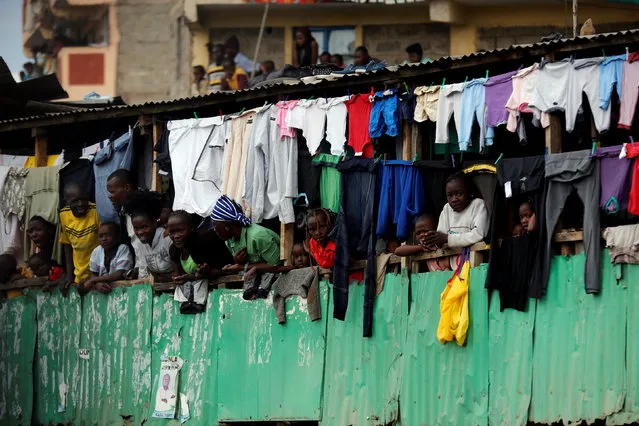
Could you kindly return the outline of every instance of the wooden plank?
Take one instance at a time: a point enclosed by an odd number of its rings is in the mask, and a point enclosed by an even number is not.
[[[32,135],[35,139],[35,146],[34,150],[35,160],[36,167],[46,167],[48,162],[48,137],[46,129],[38,128],[34,128],[32,131]]]
[[[402,159],[407,161],[411,161],[413,156],[412,145],[411,143],[413,138],[412,135],[412,129],[411,124],[406,121],[402,123]]]
[[[557,114],[551,113],[549,116],[550,120],[550,124],[545,130],[545,141],[546,147],[548,154],[558,153],[562,152],[562,133],[561,118]]]
[[[162,181],[161,177],[159,173],[159,169],[158,164],[154,161],[157,159],[158,153],[153,150],[153,156],[152,181],[151,189],[154,191],[161,192],[162,186]],[[153,123],[153,137],[152,135],[153,147],[156,144],[161,136],[164,129],[164,122],[160,121],[156,121],[154,118]]]
[[[583,241],[583,230],[561,230],[555,234],[552,241],[561,243],[566,242],[572,242]]]
[[[288,224],[283,224],[282,222],[280,236],[281,240],[280,247],[280,259],[284,261],[284,265],[287,266],[292,264],[291,254],[294,243],[294,223]]]

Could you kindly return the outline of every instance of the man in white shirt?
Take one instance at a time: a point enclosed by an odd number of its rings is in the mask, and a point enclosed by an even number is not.
[[[167,411],[175,409],[177,399],[175,393],[173,389],[169,388],[170,380],[170,374],[164,374],[162,386],[158,389],[156,397],[156,405],[155,407],[156,411]]]

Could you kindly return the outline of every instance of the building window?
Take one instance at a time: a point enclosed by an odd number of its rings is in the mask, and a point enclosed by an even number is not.
[[[345,64],[351,63],[354,57],[355,43],[355,31],[354,27],[311,27],[310,30],[312,35],[318,43],[319,48],[318,56],[323,52],[327,51],[331,54],[339,54],[343,56]]]

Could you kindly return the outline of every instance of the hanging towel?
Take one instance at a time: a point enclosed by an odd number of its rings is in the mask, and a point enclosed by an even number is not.
[[[453,276],[447,283],[446,287],[441,295],[440,302],[440,320],[437,331],[437,337],[440,343],[444,344],[455,339],[459,346],[463,346],[466,340],[469,324],[469,310],[468,303],[470,270],[469,249],[463,249],[462,258]]]

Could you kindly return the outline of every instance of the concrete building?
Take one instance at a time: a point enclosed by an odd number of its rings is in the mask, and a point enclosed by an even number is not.
[[[208,65],[210,60],[207,43],[225,40],[231,34],[238,35],[243,54],[253,57],[265,3],[261,0],[25,0],[24,39],[25,52],[43,45],[54,52],[58,44],[57,71],[61,82],[73,99],[92,91],[107,95],[121,95],[129,103],[188,96],[192,65]],[[278,67],[292,62],[294,29],[299,26],[309,26],[321,49],[342,54],[348,59],[358,45],[366,45],[372,56],[395,64],[405,60],[404,48],[410,43],[422,43],[425,56],[436,59],[442,56],[457,55],[539,41],[542,36],[555,32],[572,35],[572,12],[570,4],[549,0],[446,0],[404,1],[376,0],[361,1],[321,0],[274,0],[270,6],[258,60],[272,59]],[[639,6],[620,1],[591,1],[579,8],[579,24],[591,17],[598,33],[639,27]],[[60,34],[82,34],[80,45],[59,44]]]

